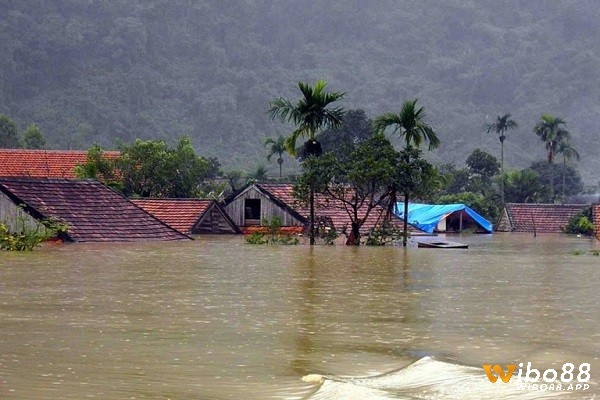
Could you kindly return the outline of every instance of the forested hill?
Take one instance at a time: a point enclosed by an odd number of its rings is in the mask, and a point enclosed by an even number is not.
[[[94,141],[111,147],[117,138],[127,142],[135,137],[167,139],[172,144],[181,134],[190,134],[200,155],[217,156],[226,167],[247,167],[266,162],[263,139],[291,130],[268,119],[268,102],[278,96],[298,99],[297,81],[311,82],[321,78],[329,82],[328,89],[348,92],[343,107],[364,109],[370,117],[385,111],[398,111],[402,100],[418,97],[443,143],[432,157],[433,161],[454,161],[460,164],[476,146],[498,155],[498,138],[482,128],[500,114],[510,112],[520,125],[506,140],[506,158],[508,166],[523,167],[544,156],[543,145],[531,130],[544,111],[566,120],[582,159],[580,167],[588,184],[598,181],[593,171],[600,170],[597,124],[600,119],[600,3],[593,0],[512,0],[508,1],[430,0],[6,0],[0,1],[0,113],[11,116],[22,130],[29,123],[39,124],[52,148],[85,148]]]

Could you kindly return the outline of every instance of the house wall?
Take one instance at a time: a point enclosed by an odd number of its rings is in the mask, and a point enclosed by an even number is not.
[[[21,232],[25,229],[38,229],[38,227],[42,226],[37,220],[24,211],[9,199],[4,193],[0,192],[0,223],[6,224],[11,232]]]
[[[201,220],[192,229],[192,234],[233,234],[237,233],[235,227],[233,227],[222,213],[219,207],[213,204]]]
[[[276,216],[281,217],[283,226],[301,226],[303,224],[288,212],[271,201],[268,197],[264,195],[254,187],[250,187],[249,189],[241,194],[233,201],[225,206],[225,210],[236,226],[246,226],[246,222],[244,218],[244,207],[245,199],[261,199],[261,221],[266,218],[270,219]]]

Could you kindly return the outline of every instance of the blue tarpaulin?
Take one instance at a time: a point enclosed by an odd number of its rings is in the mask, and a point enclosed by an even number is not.
[[[432,233],[440,221],[453,213],[459,211],[463,211],[480,227],[488,233],[492,232],[493,228],[491,223],[476,212],[464,204],[430,205],[430,204],[408,203],[408,217],[407,221],[411,224],[428,233]],[[400,218],[404,219],[404,204],[398,201],[395,212]]]

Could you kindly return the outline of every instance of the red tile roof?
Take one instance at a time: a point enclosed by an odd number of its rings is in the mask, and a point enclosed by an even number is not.
[[[595,234],[598,239],[600,239],[600,204],[593,204],[592,207],[592,219],[593,219],[592,223],[594,224],[595,228]]]
[[[213,200],[187,198],[179,199],[174,199],[141,198],[137,199],[130,199],[133,203],[137,205],[160,220],[180,231],[186,233],[192,233],[197,224],[211,208],[218,208],[217,212],[214,217],[220,221],[212,221],[211,225],[215,226],[215,229],[210,229],[210,233],[236,233],[237,229],[222,210],[218,204]]]
[[[507,203],[505,210],[506,212],[498,226],[506,226],[508,221],[509,229],[515,232],[561,233],[570,219],[585,208],[585,205],[569,205],[547,204],[519,203]]]
[[[338,232],[346,229],[348,233],[350,230],[351,220],[349,215],[345,210],[342,202],[325,195],[319,194],[315,196],[315,215],[317,220],[321,217],[330,219]],[[296,200],[292,193],[293,184],[268,184],[262,183],[256,185],[298,213],[307,221],[309,216],[309,209],[307,205],[301,204]],[[381,206],[376,206],[370,213],[366,221],[363,225],[360,230],[363,235],[376,227],[381,226],[386,210]],[[403,221],[395,215],[392,215],[392,225],[397,228],[402,228]],[[359,209],[359,219],[365,215],[367,207],[365,206]],[[421,231],[409,224],[409,232],[419,232]]]
[[[86,163],[87,151],[55,150],[38,150],[16,149],[0,149],[0,177],[21,177],[44,178],[54,178],[75,179],[74,167]],[[113,159],[118,157],[120,153],[117,151],[104,151],[104,156],[109,159]]]
[[[139,241],[156,240],[183,240],[189,238],[155,218],[119,194],[96,181],[90,180],[11,178],[0,178],[0,190],[16,204],[26,204],[25,210],[36,219],[55,218],[67,224],[67,240],[81,242]]]

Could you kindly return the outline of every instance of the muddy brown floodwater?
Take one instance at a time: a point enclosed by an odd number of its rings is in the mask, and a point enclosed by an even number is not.
[[[426,356],[449,363],[482,368],[482,364],[510,364],[528,361],[541,368],[559,368],[565,363],[591,363],[590,388],[584,392],[560,394],[569,399],[600,397],[600,257],[592,254],[600,245],[592,240],[558,235],[541,236],[501,234],[451,238],[471,245],[466,251],[391,247],[299,246],[248,246],[241,237],[202,237],[190,243],[175,243],[46,245],[31,253],[0,253],[0,399],[299,399],[311,397],[320,386],[300,380],[307,373],[343,377],[365,377],[395,370]],[[406,393],[407,397],[428,398],[426,392]]]

